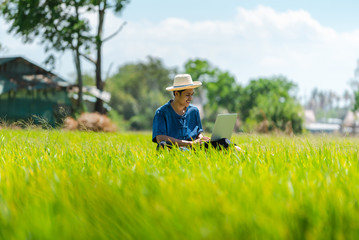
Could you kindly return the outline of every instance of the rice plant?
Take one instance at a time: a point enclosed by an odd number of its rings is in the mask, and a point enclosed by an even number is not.
[[[237,135],[232,139],[245,150],[241,153],[233,151],[199,150],[186,152],[177,150],[156,151],[150,133],[111,133],[69,132],[54,130],[29,129],[25,130],[0,130],[0,238],[5,239],[330,239],[357,239],[359,235],[359,192],[358,139],[327,136],[307,136],[293,137],[275,136]]]

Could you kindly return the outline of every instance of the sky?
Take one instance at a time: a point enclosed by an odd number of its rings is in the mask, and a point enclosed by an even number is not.
[[[146,61],[147,56],[160,58],[167,67],[176,67],[181,71],[185,62],[190,59],[198,58],[208,60],[212,65],[229,72],[235,77],[238,83],[244,86],[252,79],[262,77],[283,76],[298,85],[298,95],[303,101],[308,98],[313,89],[330,90],[342,95],[346,89],[351,91],[349,81],[354,78],[354,72],[358,65],[359,53],[359,1],[349,0],[336,1],[310,0],[297,1],[271,0],[224,0],[220,1],[208,0],[132,0],[119,16],[108,12],[105,21],[105,36],[110,36],[125,20],[127,23],[121,32],[105,44],[103,49],[104,75],[115,72],[121,65],[132,62]],[[41,65],[46,57],[42,46],[37,42],[30,44],[23,44],[20,38],[7,33],[9,26],[0,18],[0,41],[8,50],[2,56],[22,56]],[[67,53],[57,56],[57,64],[54,71],[68,80],[74,79],[74,69],[71,53]],[[89,73],[94,67],[86,62],[83,67]],[[95,15],[88,15],[94,27],[97,23]]]

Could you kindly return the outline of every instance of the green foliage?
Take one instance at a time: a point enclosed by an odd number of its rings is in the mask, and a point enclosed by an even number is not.
[[[23,38],[24,42],[31,42],[38,38],[44,47],[46,52],[51,52],[56,51],[63,52],[70,49],[74,55],[74,61],[77,73],[77,80],[79,88],[79,98],[76,111],[83,111],[82,94],[82,87],[80,53],[81,49],[89,49],[91,45],[91,37],[85,34],[90,31],[89,21],[78,13],[83,8],[86,1],[82,0],[78,1],[74,0],[28,1],[6,0],[0,9],[6,21],[11,24],[9,31]],[[49,64],[54,67],[56,58],[52,54],[45,60],[45,64]]]
[[[90,30],[88,19],[80,19],[76,14],[75,8],[76,9],[83,7],[85,0],[77,1],[72,0],[60,1],[56,0],[50,1],[28,1],[6,0],[5,1],[1,9],[5,20],[11,24],[9,31],[22,37],[25,42],[32,42],[38,37],[45,46],[45,50],[55,49],[61,51],[68,49],[73,49],[74,45],[82,46],[89,38],[82,33],[87,32]]]
[[[230,75],[230,73],[217,70],[215,76],[214,80],[206,83],[205,85],[207,92],[208,104],[213,110],[217,112],[219,108],[225,109],[230,112],[237,112],[239,104],[239,98],[240,94],[241,86],[237,84],[234,77]]]
[[[251,80],[249,84],[241,90],[240,99],[240,114],[243,121],[247,122],[247,130],[253,130],[253,127],[264,121],[268,121],[268,131],[277,129],[284,130],[286,129],[287,124],[291,124],[292,129],[296,133],[300,133],[302,130],[302,118],[300,115],[302,111],[301,106],[292,95],[297,86],[293,83],[282,77],[275,77],[268,79],[262,78],[255,80]]]
[[[216,69],[206,60],[198,59],[190,59],[184,64],[185,72],[191,75],[192,79],[203,82],[204,84],[212,78],[215,74]]]
[[[166,87],[171,85],[172,81],[170,77],[174,71],[173,69],[167,69],[159,59],[148,57],[147,62],[141,62],[132,64],[128,64],[121,66],[116,74],[108,79],[106,83],[106,90],[111,93],[111,100],[110,104],[119,114],[124,116],[124,119],[130,123],[130,128],[133,129],[139,130],[152,128],[152,122],[155,110],[166,102],[171,98],[171,94],[165,90]]]
[[[119,131],[124,131],[128,129],[128,123],[124,120],[122,115],[118,114],[118,112],[114,110],[112,110],[108,112],[107,115],[111,120],[117,126]]]
[[[91,75],[93,74],[87,73],[86,73],[82,76],[83,80],[83,85],[86,86],[95,86],[95,78]]]
[[[185,64],[185,72],[191,75],[195,81],[201,81],[204,86],[198,89],[199,93],[199,102],[204,105],[205,112],[203,120],[203,124],[206,130],[211,131],[213,127],[213,123],[216,117],[219,112],[237,112],[238,108],[239,93],[241,88],[236,82],[234,77],[229,72],[223,71],[211,65],[207,60],[195,59],[193,60],[188,60]]]
[[[62,52],[70,49],[74,55],[74,62],[76,67],[79,90],[79,102],[78,107],[81,111],[82,105],[82,87],[81,56],[95,65],[96,87],[102,92],[104,84],[102,78],[102,44],[118,33],[121,28],[109,37],[103,39],[103,25],[106,11],[112,9],[115,13],[119,13],[130,0],[67,0],[33,1],[5,0],[0,6],[0,12],[4,16],[5,20],[11,24],[9,31],[22,37],[25,42],[31,42],[38,37],[44,46],[46,52],[51,51],[58,51]],[[97,14],[99,19],[96,33],[94,34],[91,27],[89,17],[93,13]],[[102,113],[104,110],[102,100],[97,99],[95,110]],[[90,55],[91,51],[95,50],[97,58],[93,59]],[[53,63],[54,58],[50,54],[50,58],[46,62]]]
[[[352,109],[353,112],[355,112],[359,110],[359,91],[355,91],[354,94],[354,105]]]
[[[194,80],[199,80],[203,82],[203,89],[200,90],[199,99],[202,104],[204,104],[205,114],[203,121],[204,127],[210,132],[216,115],[221,112],[239,112],[242,121],[246,123],[245,128],[248,130],[254,130],[262,121],[267,120],[269,123],[269,131],[277,129],[284,130],[289,127],[290,123],[294,132],[299,133],[302,131],[302,118],[299,116],[302,110],[298,102],[291,96],[297,85],[281,77],[269,79],[264,79],[252,80],[246,87],[241,87],[230,73],[212,66],[208,61],[199,59],[190,60],[185,63],[185,71],[190,74]]]
[[[39,37],[42,43],[46,44],[44,49],[49,50],[54,48],[61,51],[78,47],[84,47],[84,50],[88,50],[92,47],[96,46],[96,38],[99,35],[93,36],[91,32],[91,28],[87,13],[100,11],[113,8],[115,12],[120,12],[125,5],[128,4],[129,0],[62,0],[40,1],[30,1],[4,0],[0,9],[6,21],[11,23],[10,31],[22,37],[25,42],[32,42],[35,38]]]
[[[189,152],[171,151],[156,152],[155,145],[150,143],[151,134],[133,134],[48,131],[25,131],[1,130],[0,135],[0,180],[0,239],[7,239],[206,239],[359,239],[358,214],[359,183],[358,162],[359,141],[355,138],[334,138],[329,136],[311,137],[275,137],[248,135],[236,135],[233,140],[244,149],[243,153],[208,151],[193,151]]]

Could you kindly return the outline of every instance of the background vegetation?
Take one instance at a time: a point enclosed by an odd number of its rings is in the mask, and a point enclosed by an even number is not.
[[[296,85],[291,81],[283,76],[273,76],[251,79],[247,86],[243,86],[237,82],[234,76],[230,73],[213,65],[204,59],[190,59],[186,61],[181,69],[169,68],[159,59],[150,56],[146,61],[124,64],[111,76],[104,77],[102,70],[102,48],[105,43],[120,32],[126,23],[119,25],[116,31],[107,36],[103,36],[105,15],[110,11],[119,15],[131,1],[129,0],[75,0],[32,1],[4,0],[0,6],[0,14],[9,25],[9,32],[22,38],[24,42],[31,42],[36,40],[43,44],[45,51],[49,53],[49,57],[46,63],[55,63],[54,53],[72,52],[74,59],[74,63],[76,71],[76,82],[79,87],[77,113],[84,111],[82,100],[82,86],[90,84],[95,86],[100,92],[104,90],[110,91],[112,95],[111,106],[113,111],[109,113],[110,117],[117,121],[120,129],[141,130],[150,130],[154,111],[172,97],[163,89],[172,83],[174,74],[185,72],[191,74],[194,80],[202,81],[204,86],[198,90],[196,104],[203,108],[202,114],[204,127],[210,132],[217,114],[223,112],[238,112],[242,123],[237,125],[237,130],[252,132],[284,131],[298,133],[302,133],[303,113],[303,108],[312,109],[319,120],[323,122],[330,118],[336,118],[341,121],[349,110],[357,110],[355,106],[359,106],[358,81],[354,79],[352,85],[353,93],[345,92],[343,96],[344,104],[341,104],[340,96],[330,91],[321,91],[315,88],[310,97],[303,102],[301,108],[296,92]],[[90,74],[83,74],[81,68],[83,60],[91,62],[94,67],[94,72]],[[96,98],[95,111],[102,113],[106,112],[101,99]],[[90,24],[89,15],[95,16],[98,21],[96,26]],[[3,47],[0,42],[0,52]]]
[[[296,85],[282,76],[277,77],[253,79],[247,86],[243,86],[236,82],[235,77],[228,72],[211,65],[208,61],[200,59],[187,60],[182,70],[166,67],[159,58],[148,57],[147,61],[122,65],[115,74],[108,78],[105,89],[111,93],[112,98],[110,104],[115,112],[122,117],[121,125],[125,124],[127,129],[136,130],[151,130],[154,111],[163,104],[170,100],[173,96],[164,89],[173,83],[173,78],[176,73],[183,72],[191,74],[192,78],[203,82],[203,87],[196,89],[194,104],[203,108],[202,114],[204,127],[210,132],[217,114],[225,112],[238,112],[242,122],[240,130],[252,131],[257,130],[261,123],[266,122],[268,132],[275,129],[284,131],[289,124],[295,133],[300,133],[302,129],[302,121],[303,111],[296,97]]]

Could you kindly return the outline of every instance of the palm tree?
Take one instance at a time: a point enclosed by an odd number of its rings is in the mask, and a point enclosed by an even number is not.
[[[346,108],[350,108],[350,106],[352,103],[352,96],[348,90],[346,89],[344,92],[343,96],[344,102],[344,104]]]

